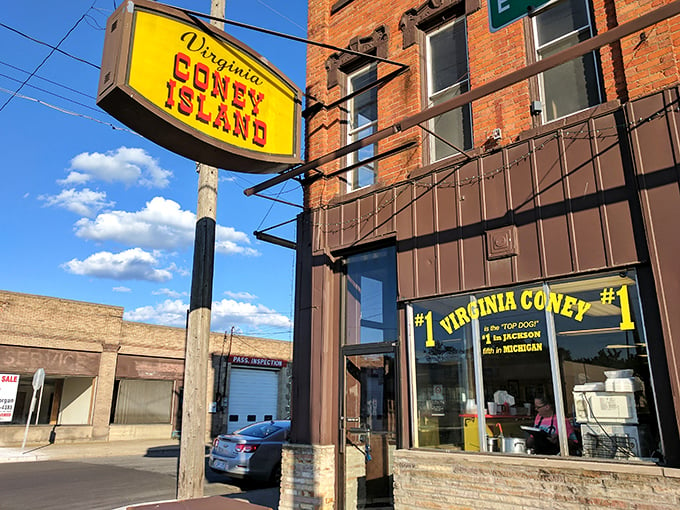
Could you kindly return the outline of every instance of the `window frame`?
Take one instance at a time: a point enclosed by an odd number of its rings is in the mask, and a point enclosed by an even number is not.
[[[397,261],[396,247],[392,245],[385,245],[369,250],[349,254],[342,259],[341,310],[341,341],[343,348],[352,348],[362,350],[367,348],[371,349],[381,345],[391,345],[399,339],[398,288]],[[361,257],[372,257],[379,261],[385,261],[381,267],[392,273],[387,275],[390,279],[377,280],[374,278],[370,278],[383,284],[381,296],[381,321],[372,321],[365,319],[362,312],[361,289],[361,282],[355,286],[359,291],[359,297],[350,295],[351,276],[349,273],[351,265],[355,262],[366,264],[366,260],[360,261]],[[367,327],[373,330],[393,331],[394,338],[380,341],[362,340],[362,327]],[[375,270],[366,271],[366,266],[356,273],[361,277],[375,272]],[[388,303],[393,303],[393,309],[387,310],[384,305]],[[388,326],[381,328],[377,325]],[[369,269],[373,268],[369,263]]]
[[[378,92],[376,87],[373,87],[347,100],[346,115],[345,143],[350,144],[377,131],[378,127]],[[346,183],[346,194],[374,185],[377,181],[378,169],[376,161],[348,170],[343,179]],[[354,80],[368,74],[373,74],[367,82],[372,83],[377,82],[377,65],[374,61],[361,65],[345,74],[345,91],[348,96],[355,91]],[[355,127],[352,123],[356,113],[355,108],[356,102],[359,98],[366,97],[365,94],[374,94],[375,119]],[[354,165],[360,162],[359,150],[346,155],[346,166]],[[369,169],[373,174],[369,183],[361,184],[362,170]],[[372,147],[373,155],[377,154],[378,143],[362,148],[362,150]]]
[[[470,90],[470,51],[468,41],[468,30],[467,17],[464,13],[450,17],[438,25],[422,29],[423,64],[425,68],[423,75],[424,79],[423,93],[425,106],[429,107],[434,105],[438,99],[445,97],[453,90],[466,86],[465,90],[454,95],[458,95]],[[464,78],[437,91],[432,90],[434,81],[432,60],[431,37],[453,27],[458,23],[463,23],[465,35],[465,62],[467,71]],[[450,146],[452,151],[437,158],[436,150],[438,139],[432,135],[428,135],[427,151],[427,159],[430,164],[461,154],[463,150],[471,150],[474,146],[473,126],[474,122],[471,103],[451,111],[461,111],[463,116],[463,130],[469,131],[462,136],[469,136],[469,146],[457,147]],[[441,116],[429,120],[427,124],[430,131],[437,133],[435,123]],[[466,126],[466,116],[468,125]]]
[[[409,406],[411,413],[410,426],[413,448],[432,448],[426,444],[419,444],[419,428],[420,412],[418,396],[425,389],[417,387],[419,377],[427,378],[429,373],[418,374],[417,359],[425,352],[427,356],[436,356],[438,351],[431,354],[427,352],[427,347],[440,346],[461,335],[470,337],[473,342],[472,362],[474,363],[474,394],[470,393],[467,397],[474,397],[476,415],[479,424],[477,430],[480,451],[488,451],[485,442],[485,433],[488,425],[492,425],[485,412],[479,412],[486,403],[485,371],[489,371],[489,365],[485,365],[485,360],[493,362],[493,357],[484,358],[490,353],[481,353],[482,340],[488,340],[488,333],[483,336],[481,326],[483,322],[481,316],[477,318],[473,316],[455,327],[458,332],[450,333],[441,339],[433,337],[433,343],[429,346],[425,343],[426,350],[422,351],[423,341],[428,322],[423,322],[423,310],[438,311],[443,318],[441,324],[448,318],[452,321],[461,320],[456,310],[455,320],[451,303],[462,304],[467,301],[480,303],[483,296],[509,292],[519,298],[518,291],[528,290],[541,291],[545,297],[553,293],[582,298],[584,292],[604,291],[608,289],[612,295],[619,296],[609,305],[601,305],[604,307],[618,304],[622,309],[628,306],[628,314],[621,312],[620,332],[608,331],[618,335],[630,331],[633,336],[637,335],[644,345],[644,358],[650,350],[650,342],[648,338],[645,309],[642,301],[640,275],[636,268],[625,270],[615,272],[611,270],[600,273],[574,276],[575,277],[550,279],[544,281],[523,283],[519,282],[509,287],[500,287],[467,292],[455,295],[444,295],[410,301],[406,303],[407,333],[407,360],[409,383]],[[564,347],[564,337],[576,334],[583,336],[595,334],[607,334],[608,328],[594,330],[584,327],[581,332],[564,329],[564,321],[571,317],[565,305],[559,314],[546,308],[526,307],[518,300],[519,307],[510,308],[510,316],[524,310],[528,313],[543,315],[544,325],[540,327],[546,335],[543,339],[548,356],[549,364],[546,368],[550,371],[546,395],[554,398],[554,412],[560,430],[568,430],[566,408],[569,395],[564,392],[589,391],[598,391],[610,392],[622,391],[621,395],[630,390],[596,389],[579,389],[567,380],[562,365],[570,358],[562,359]],[[635,427],[645,425],[655,427],[653,431],[659,441],[660,451],[666,454],[667,445],[663,443],[664,434],[662,421],[658,411],[659,403],[652,364],[647,360],[645,375],[641,375],[649,385],[644,391],[651,404],[646,405],[649,416],[653,416],[654,422],[645,422],[641,419],[644,414],[638,414],[635,422],[611,420],[602,420],[606,424],[623,427],[632,426],[627,424],[636,423]],[[571,454],[567,434],[559,434],[559,440],[561,455],[582,460],[591,460],[599,458],[597,454],[585,455],[581,453]],[[621,458],[613,456],[609,459],[627,463],[641,461],[651,463],[656,452],[649,450],[650,456]],[[618,278],[626,278],[634,283],[634,287],[626,291],[626,306],[622,305],[623,287],[629,288],[623,279],[619,289],[613,279]],[[603,316],[612,317],[609,321],[618,322],[617,314],[605,313],[602,308],[594,311],[591,319],[603,320]],[[578,422],[581,429],[589,430],[593,423],[601,424],[597,420],[588,419]],[[617,364],[599,366],[593,365],[595,369],[599,368],[617,370]],[[437,327],[438,316],[430,316],[430,327]],[[490,311],[485,321],[504,319],[500,316],[496,319]],[[636,323],[634,327],[624,327],[633,317]],[[614,345],[606,345],[607,350],[622,347]],[[570,304],[571,309],[576,310],[575,306],[576,302]],[[643,438],[642,427],[638,437]],[[579,446],[584,447],[585,443],[582,439]],[[518,412],[517,418],[525,417]],[[420,320],[416,321],[416,315],[420,315]],[[455,380],[453,386],[460,386]],[[603,294],[599,294],[604,304]],[[640,453],[643,446],[639,443]],[[557,323],[558,318],[563,324]],[[530,386],[526,386],[527,393]],[[561,343],[558,337],[562,338]]]
[[[532,12],[529,18],[532,36],[533,52],[533,58],[537,61],[542,60],[544,53],[562,42],[586,32],[588,33],[588,39],[594,37],[595,31],[592,8],[590,0],[553,0]],[[541,45],[539,41],[539,32],[537,24],[540,15],[564,2],[580,2],[585,8],[587,24],[568,33],[564,34]],[[603,88],[603,78],[599,58],[599,52],[595,50],[575,59],[582,61],[587,58],[592,58],[593,71],[595,80],[598,99],[596,103],[584,107],[553,118],[548,118],[548,96],[545,83],[545,72],[536,75],[538,94],[543,107],[540,114],[541,125],[556,121],[589,109],[603,103],[605,99]],[[571,64],[572,60],[562,65]]]

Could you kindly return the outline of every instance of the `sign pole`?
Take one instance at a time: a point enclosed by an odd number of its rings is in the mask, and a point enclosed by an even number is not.
[[[33,390],[29,413],[27,419],[23,440],[21,448],[24,449],[27,439],[27,437],[32,415],[36,405],[36,394],[38,390],[42,390],[44,384],[45,372],[43,368],[39,368],[34,374],[32,384]],[[39,408],[38,411],[39,414]]]
[[[185,357],[184,387],[182,403],[182,419],[179,467],[177,479],[177,500],[183,500],[203,497],[205,466],[207,380],[210,336],[210,327],[214,260],[218,174],[218,168],[198,163],[196,168],[199,173],[197,215],[190,306],[187,329]],[[224,17],[226,0],[211,0],[211,16]],[[223,23],[211,21],[212,24],[222,28]]]

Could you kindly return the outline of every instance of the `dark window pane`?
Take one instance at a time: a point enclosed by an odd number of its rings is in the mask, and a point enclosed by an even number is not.
[[[538,42],[539,46],[543,45],[549,42],[572,32],[577,31],[589,25],[588,13],[586,4],[584,0],[565,0],[548,9],[535,16]]]
[[[432,81],[431,88],[431,93],[435,93],[461,81],[468,79],[468,67],[465,22],[456,22],[446,28],[431,35],[429,39],[430,43],[430,56]]]

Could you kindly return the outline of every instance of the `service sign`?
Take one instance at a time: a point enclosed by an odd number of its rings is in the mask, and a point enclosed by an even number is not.
[[[268,173],[280,171],[300,162],[300,123],[301,91],[287,78],[253,50],[222,31],[175,8],[146,0],[124,1],[109,19],[100,76],[97,104],[110,114],[143,136],[174,152],[193,160],[221,168],[250,173]]]
[[[16,401],[16,397],[19,383],[19,374],[0,374],[0,422],[11,422],[12,420]]]

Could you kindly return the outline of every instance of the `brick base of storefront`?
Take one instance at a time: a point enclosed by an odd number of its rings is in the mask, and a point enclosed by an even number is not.
[[[536,457],[514,457],[478,454],[457,454],[417,450],[396,450],[394,456],[394,487],[395,509],[504,509],[512,508],[531,509],[606,509],[667,510],[680,508],[680,469],[669,469],[647,464],[616,464],[609,462],[590,462],[567,459]]]
[[[291,444],[284,447],[282,457],[282,475],[281,480],[279,510],[330,510],[335,509],[335,448],[331,445],[309,445]]]

